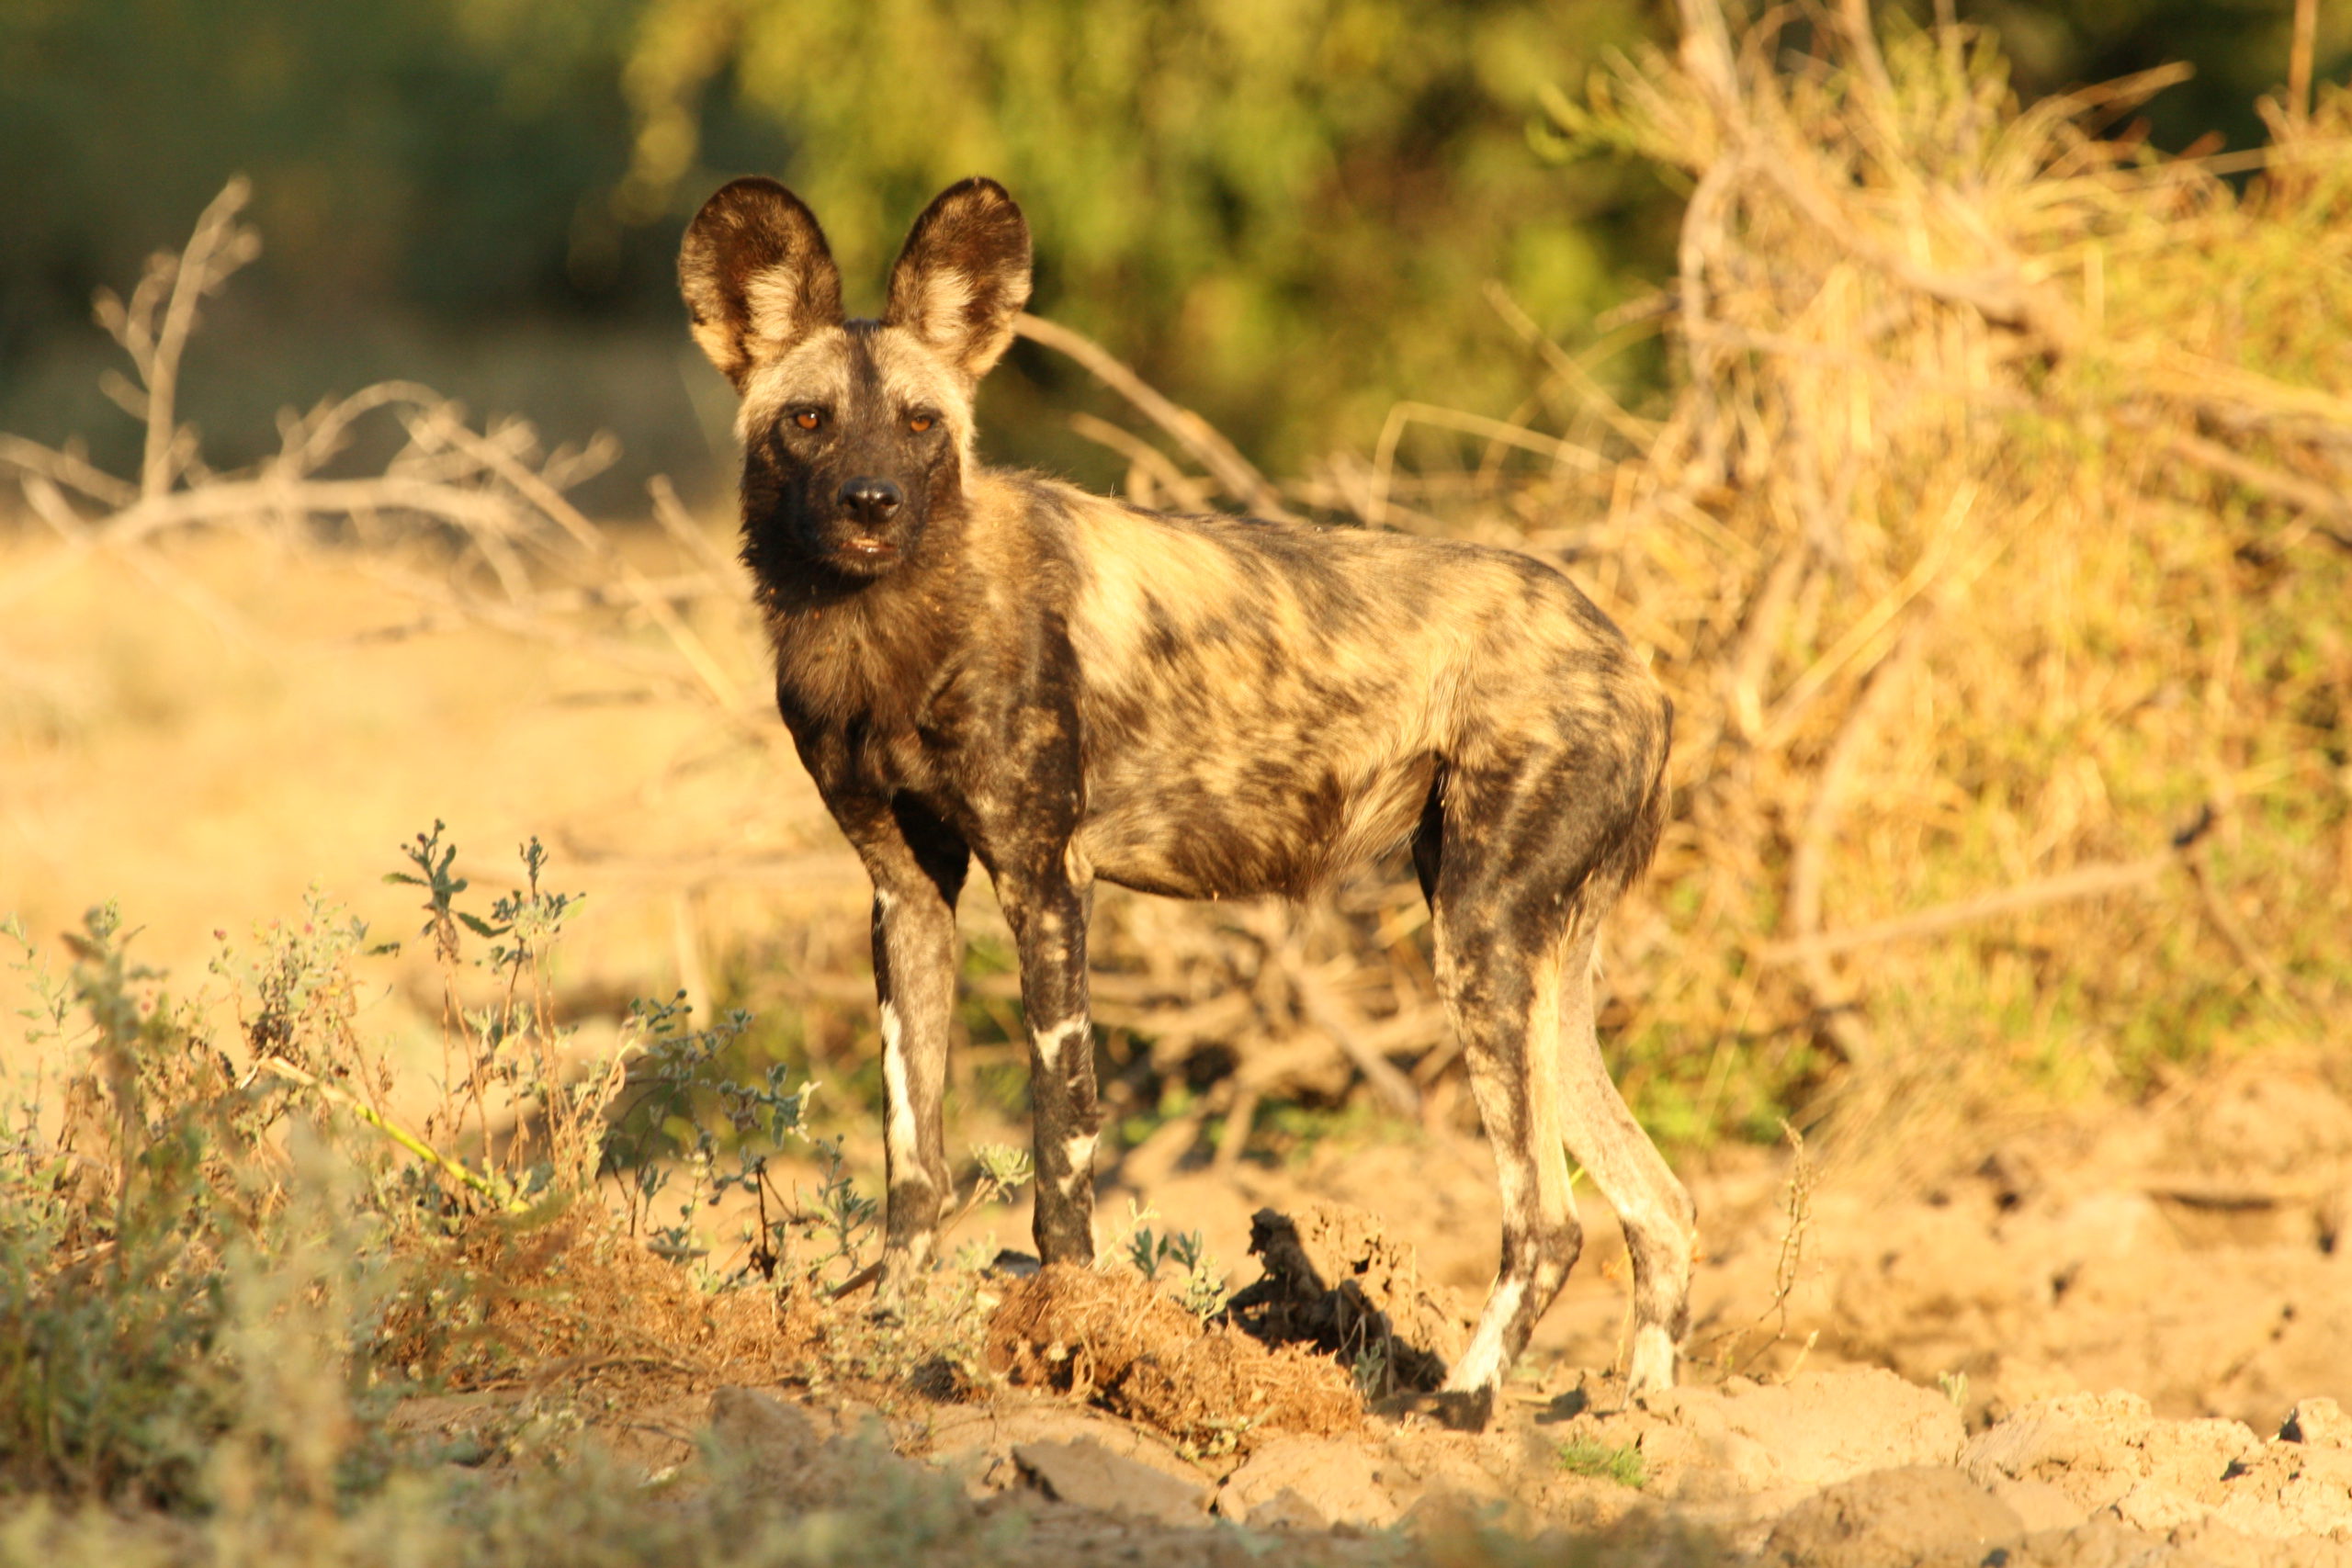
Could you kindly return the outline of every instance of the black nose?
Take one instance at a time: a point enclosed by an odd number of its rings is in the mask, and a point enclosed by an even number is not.
[[[903,498],[899,487],[891,481],[870,478],[857,478],[845,481],[837,494],[842,506],[857,521],[871,525],[883,524],[899,509]]]

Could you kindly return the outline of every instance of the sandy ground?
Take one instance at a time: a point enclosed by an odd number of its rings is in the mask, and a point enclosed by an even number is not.
[[[2251,1066],[2222,1073],[2142,1108],[2042,1118],[1927,1179],[1822,1163],[1792,1218],[1790,1156],[1749,1148],[1688,1167],[1708,1242],[1683,1386],[1631,1403],[1611,1371],[1623,1306],[1622,1248],[1603,1215],[1591,1213],[1586,1261],[1485,1430],[1456,1430],[1442,1404],[1403,1393],[1336,1416],[1317,1376],[1315,1398],[1233,1424],[1199,1417],[1241,1405],[1231,1381],[1185,1389],[1197,1328],[1132,1279],[1093,1313],[1039,1317],[1027,1281],[999,1281],[990,1340],[1028,1348],[989,1361],[1001,1374],[938,1398],[803,1371],[630,1403],[605,1429],[650,1476],[724,1464],[726,1477],[817,1507],[849,1472],[952,1484],[961,1529],[1023,1531],[1024,1562],[1236,1563],[1276,1554],[1310,1562],[1920,1564],[2352,1564],[2352,1264],[2337,1243],[2352,1168],[2352,1107],[2318,1077]],[[1375,1302],[1425,1301],[1458,1332],[1492,1265],[1494,1212],[1476,1151],[1378,1131],[1293,1166],[1173,1172],[1139,1192],[1106,1182],[1105,1216],[1136,1197],[1173,1226],[1203,1229],[1240,1286],[1259,1274],[1239,1251],[1259,1204],[1349,1235]],[[479,1404],[413,1410],[417,1425],[455,1434],[484,1417]],[[972,1227],[1017,1240],[1023,1215],[999,1208]]]
[[[1689,1169],[1708,1242],[1684,1386],[1630,1403],[1611,1371],[1623,1305],[1622,1247],[1604,1214],[1590,1213],[1587,1259],[1485,1431],[1460,1432],[1425,1398],[1377,1400],[1356,1429],[1273,1416],[1225,1447],[1166,1419],[1123,1419],[1116,1388],[1090,1401],[1006,1385],[944,1404],[893,1396],[883,1410],[794,1380],[683,1399],[669,1417],[782,1492],[821,1487],[829,1466],[893,1464],[945,1473],[963,1488],[973,1529],[1017,1514],[1045,1562],[1242,1562],[1273,1551],[1309,1562],[1527,1561],[1881,1565],[2352,1564],[2352,1261],[2337,1244],[2352,1184],[2352,1107],[2318,1077],[2251,1066],[2222,1073],[2139,1108],[2041,1118],[1925,1178],[1819,1164],[1792,1218],[1790,1156],[1748,1148]],[[1172,1172],[1139,1191],[1106,1183],[1106,1211],[1134,1197],[1238,1260],[1255,1207],[1314,1216],[1344,1205],[1387,1242],[1377,1269],[1419,1268],[1426,1298],[1466,1314],[1492,1268],[1494,1209],[1476,1147],[1376,1135],[1288,1167]],[[644,1446],[646,1466],[703,1462],[680,1440]],[[1087,1355],[1102,1348],[1068,1328],[1038,1337]],[[1015,1240],[1022,1215],[999,1210],[989,1223]]]

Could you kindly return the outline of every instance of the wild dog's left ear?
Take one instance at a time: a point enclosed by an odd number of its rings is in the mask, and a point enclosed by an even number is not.
[[[959,370],[967,382],[977,382],[1004,353],[1013,336],[1013,322],[1030,295],[1032,246],[1025,220],[1009,194],[994,181],[976,176],[943,191],[915,222],[890,276],[884,323],[911,331]]]

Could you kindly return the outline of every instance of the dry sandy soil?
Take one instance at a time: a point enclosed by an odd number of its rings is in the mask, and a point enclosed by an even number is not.
[[[1299,1561],[1487,1560],[1465,1545],[1481,1528],[1532,1540],[1529,1560],[1557,1561],[1571,1538],[1601,1560],[1891,1564],[2352,1563],[2352,1107],[2320,1072],[2276,1063],[2236,1065],[2136,1106],[2072,1106],[1853,1150],[1827,1145],[1803,1173],[1784,1150],[1729,1149],[1681,1162],[1700,1203],[1704,1246],[1687,1387],[1628,1406],[1611,1377],[1623,1309],[1622,1246],[1594,1202],[1586,1258],[1488,1431],[1463,1434],[1408,1399],[1316,1432],[1266,1419],[1183,1451],[1163,1429],[1072,1395],[1008,1384],[877,1404],[792,1382],[695,1391],[628,1412],[614,1435],[650,1472],[690,1462],[706,1429],[767,1485],[816,1497],[840,1465],[935,1465],[961,1483],[975,1529],[1011,1509],[1029,1515],[1040,1561],[1239,1562],[1269,1551]],[[575,646],[469,629],[388,637],[427,614],[377,571],[229,540],[168,554],[169,584],[113,558],[21,545],[0,558],[0,904],[45,937],[101,897],[119,897],[149,959],[198,976],[214,931],[293,911],[314,881],[405,936],[406,897],[377,885],[396,844],[439,816],[482,864],[536,831],[592,899],[565,962],[582,990],[628,996],[698,984],[707,952],[752,925],[859,923],[860,885],[778,747],[713,737],[712,716]],[[1292,1164],[1213,1170],[1138,1156],[1104,1172],[1105,1229],[1132,1197],[1204,1238],[1236,1286],[1250,1281],[1250,1216],[1351,1204],[1386,1238],[1380,1269],[1411,1284],[1430,1336],[1475,1305],[1494,1262],[1497,1213],[1483,1145],[1450,1134],[1396,1129],[1326,1140]],[[413,987],[396,984],[362,1019],[384,1038],[424,1038]],[[757,714],[756,656],[712,632]],[[1026,1215],[995,1209],[969,1225],[1019,1244]],[[458,1404],[411,1411],[417,1427],[455,1427],[471,1417]]]
[[[1900,1181],[1832,1163],[1812,1171],[1792,1261],[1789,1157],[1743,1149],[1690,1170],[1708,1243],[1685,1386],[1629,1404],[1611,1371],[1623,1306],[1621,1243],[1598,1213],[1579,1275],[1485,1430],[1455,1430],[1441,1403],[1403,1392],[1359,1406],[1338,1364],[1207,1330],[1133,1275],[1071,1273],[992,1280],[984,1375],[925,1387],[861,1385],[785,1357],[786,1373],[642,1396],[616,1412],[605,1430],[648,1474],[720,1462],[743,1483],[819,1507],[847,1473],[943,1472],[960,1490],[964,1529],[1017,1518],[1039,1562],[1243,1562],[1268,1553],[1312,1562],[1555,1561],[1821,1564],[2352,1564],[2352,1265],[2337,1243],[2352,1168],[2352,1108],[2315,1077],[2232,1071],[2129,1112],[2053,1118],[1999,1138],[1994,1154],[1933,1179]],[[1170,1173],[1138,1190],[1109,1179],[1106,1210],[1136,1197],[1238,1259],[1254,1205],[1281,1206],[1327,1283],[1352,1280],[1408,1341],[1445,1349],[1491,1269],[1493,1207],[1476,1150],[1396,1134],[1324,1148],[1298,1168]],[[409,1420],[450,1434],[484,1418],[481,1405],[414,1408]],[[999,1209],[982,1219],[1016,1240],[1023,1216]],[[826,1337],[806,1308],[782,1332]]]

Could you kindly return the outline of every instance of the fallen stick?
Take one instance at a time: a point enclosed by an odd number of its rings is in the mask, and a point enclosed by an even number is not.
[[[1194,454],[1230,494],[1261,515],[1293,521],[1272,483],[1204,418],[1167,399],[1120,361],[1087,337],[1061,324],[1024,312],[1015,318],[1016,333],[1075,360]]]
[[[1756,951],[1765,964],[1791,964],[1888,942],[1938,934],[2003,915],[2048,904],[2151,887],[2168,871],[2184,864],[2192,847],[2203,838],[2215,818],[2208,807],[2195,822],[2177,834],[2168,850],[2132,861],[2088,866],[1904,916],[1770,944]]]

